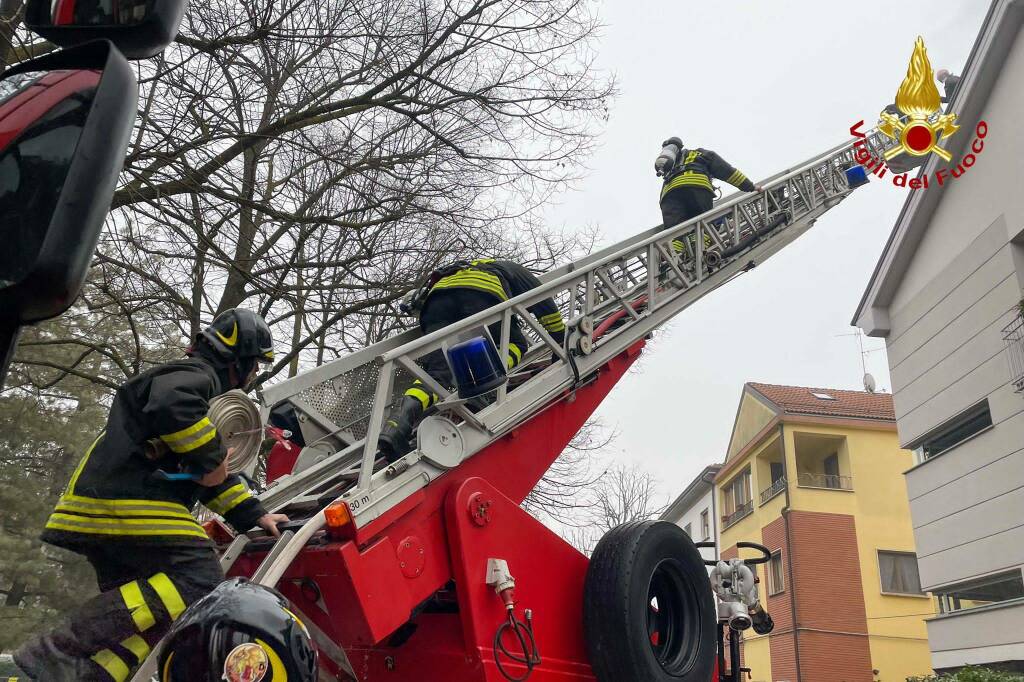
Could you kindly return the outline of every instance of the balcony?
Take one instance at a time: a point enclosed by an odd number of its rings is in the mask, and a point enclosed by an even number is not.
[[[753,503],[752,500],[740,505],[734,512],[722,516],[723,530],[731,526],[752,513],[753,509]]]
[[[760,492],[760,504],[763,505],[771,499],[786,489],[787,480],[784,476],[774,481],[769,487]]]
[[[1010,373],[1010,380],[1017,393],[1024,392],[1024,302],[1019,306],[1015,307],[1013,320],[1002,331],[1002,336],[1005,343]]]
[[[830,474],[823,474],[804,472],[798,474],[798,486],[804,488],[813,488],[835,490],[853,491],[852,476]]]

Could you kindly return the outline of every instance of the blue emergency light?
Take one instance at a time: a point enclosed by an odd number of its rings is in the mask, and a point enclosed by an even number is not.
[[[866,170],[863,166],[855,165],[845,170],[845,172],[849,187],[852,189],[869,183]]]
[[[505,368],[492,341],[484,336],[478,336],[452,346],[447,351],[448,360],[461,398],[471,398],[496,389],[507,381]]]

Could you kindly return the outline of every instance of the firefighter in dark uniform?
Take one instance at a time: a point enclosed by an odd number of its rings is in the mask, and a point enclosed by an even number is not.
[[[714,200],[714,189],[711,182],[712,178],[724,181],[746,192],[763,191],[762,187],[756,185],[742,173],[727,163],[716,153],[705,148],[686,149],[677,136],[663,142],[663,149],[655,164],[656,173],[663,179],[660,201],[664,230],[673,227],[712,209]],[[677,252],[685,250],[687,246],[680,240],[675,240],[672,245]]]
[[[533,273],[518,263],[502,260],[479,259],[471,261],[463,261],[431,273],[407,310],[418,313],[422,333],[428,334],[538,287],[541,283]],[[437,402],[438,397],[417,382],[406,391],[403,399],[386,421],[377,445],[390,462],[409,452],[412,430],[427,410]],[[553,299],[547,298],[529,307],[531,313],[556,343],[564,344],[565,323]],[[522,331],[519,318],[513,315],[510,333],[507,366],[510,370],[519,364],[529,344]],[[420,361],[425,371],[445,386],[452,386],[450,369],[442,351],[438,350],[423,357]],[[489,326],[490,333],[496,344],[500,338],[500,322]]]
[[[211,326],[200,334],[184,359],[157,366],[127,381],[116,391],[106,426],[86,452],[47,523],[41,539],[84,555],[95,569],[101,594],[90,600],[56,630],[29,641],[14,654],[14,663],[32,679],[48,682],[85,681],[123,682],[188,606],[214,589],[224,578],[210,539],[189,511],[197,500],[242,532],[257,525],[278,536],[277,522],[288,520],[281,514],[268,514],[238,475],[227,475],[227,451],[207,414],[209,400],[230,389],[245,387],[254,380],[259,364],[273,359],[272,336],[265,320],[250,311],[236,308],[218,315]],[[146,442],[157,438],[167,446],[156,456]],[[173,480],[184,473],[191,478]]]

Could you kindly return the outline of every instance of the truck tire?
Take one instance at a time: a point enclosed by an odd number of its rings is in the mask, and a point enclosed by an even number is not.
[[[701,556],[691,540],[679,526],[663,521],[636,521],[619,526],[606,534],[594,550],[586,576],[584,592],[584,632],[592,668],[599,682],[707,682],[711,681],[716,653],[716,611],[709,579]]]

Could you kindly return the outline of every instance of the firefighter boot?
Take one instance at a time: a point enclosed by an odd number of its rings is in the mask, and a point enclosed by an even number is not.
[[[27,675],[26,679],[50,682],[78,682],[89,679],[94,667],[87,659],[72,657],[55,646],[51,633],[31,640],[14,652],[13,659],[16,666]]]
[[[411,450],[410,440],[414,426],[420,421],[424,410],[422,402],[416,397],[404,396],[401,404],[393,411],[386,421],[378,440],[378,447],[389,463],[395,462]]]

